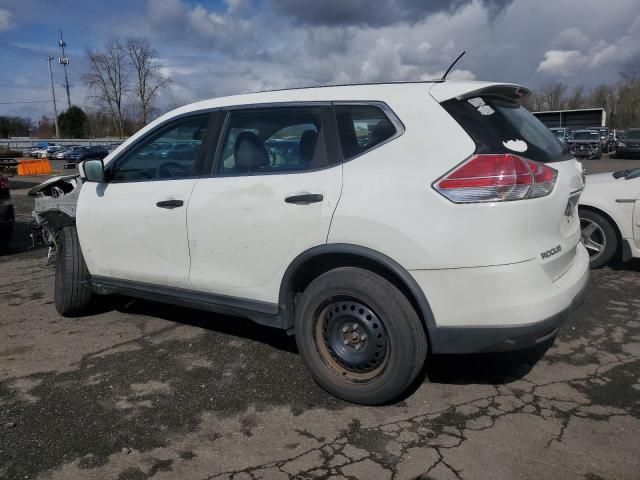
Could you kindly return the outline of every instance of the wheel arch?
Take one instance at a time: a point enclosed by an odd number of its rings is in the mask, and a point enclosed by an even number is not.
[[[318,276],[333,269],[346,266],[362,268],[382,276],[399,289],[408,299],[420,317],[428,339],[430,329],[436,325],[431,308],[424,293],[415,280],[407,270],[391,258],[379,252],[369,248],[350,244],[327,244],[314,247],[298,255],[288,267],[281,282],[279,297],[279,305],[283,320],[286,329],[292,329],[294,322],[296,297]]]
[[[623,239],[620,227],[612,214],[601,208],[588,204],[579,204],[578,208],[580,213],[581,210],[587,210],[600,215],[604,217],[613,227],[619,242]]]

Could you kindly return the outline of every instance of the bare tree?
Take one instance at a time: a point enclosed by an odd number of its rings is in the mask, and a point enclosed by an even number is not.
[[[627,63],[619,73],[623,83],[630,84],[636,84],[640,83],[640,63]]]
[[[567,108],[572,109],[578,109],[585,108],[587,103],[587,99],[585,95],[585,90],[583,85],[579,85],[574,87],[570,95],[567,100],[566,104]]]
[[[170,84],[171,80],[161,74],[156,51],[152,48],[148,39],[136,37],[128,37],[124,46],[128,57],[134,78],[134,84],[132,88],[132,92],[134,96],[140,122],[144,125],[147,123],[149,116],[155,109],[154,102],[162,88],[166,87]]]
[[[565,108],[566,101],[565,97],[567,86],[559,81],[546,84],[541,88],[540,94],[548,110],[560,110]]]
[[[90,72],[84,76],[84,83],[96,93],[94,97],[98,103],[108,110],[113,120],[116,131],[119,137],[124,137],[124,100],[127,93],[128,69],[126,52],[119,39],[111,39],[106,42],[103,51],[87,49],[87,56],[90,66]]]

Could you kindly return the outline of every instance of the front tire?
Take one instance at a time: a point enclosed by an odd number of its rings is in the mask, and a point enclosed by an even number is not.
[[[599,213],[589,210],[580,210],[579,212],[582,234],[582,241],[588,252],[590,257],[590,267],[593,269],[601,267],[610,261],[618,250],[618,238],[614,227],[609,220]]]
[[[316,278],[305,290],[296,308],[295,332],[298,348],[307,367],[318,384],[335,396],[354,403],[369,405],[378,405],[392,401],[406,391],[422,369],[427,353],[427,339],[421,320],[409,301],[395,286],[382,277],[366,270],[350,267],[342,267],[330,271]]]
[[[58,240],[58,254],[56,268],[54,301],[57,312],[66,317],[80,316],[89,313],[90,309],[94,302],[95,296],[87,287],[86,283],[89,279],[89,274],[80,246],[75,226],[67,226],[60,232]]]

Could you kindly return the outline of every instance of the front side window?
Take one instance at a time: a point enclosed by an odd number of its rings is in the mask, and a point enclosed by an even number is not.
[[[209,118],[209,114],[202,114],[179,120],[167,126],[135,146],[121,157],[116,160],[110,176],[111,181],[120,182],[154,180],[188,178],[197,175],[196,161]]]
[[[322,119],[322,107],[276,107],[262,109],[231,111],[223,137],[221,153],[216,166],[216,173],[222,175],[249,175],[273,173],[283,173],[310,170],[328,165],[324,139]]]
[[[372,105],[339,105],[335,107],[336,116],[343,156],[346,161],[375,147],[396,135],[397,129],[380,107]]]

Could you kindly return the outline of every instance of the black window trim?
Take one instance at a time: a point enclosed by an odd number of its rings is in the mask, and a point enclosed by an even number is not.
[[[342,162],[343,164],[357,159],[398,138],[404,134],[406,129],[404,124],[386,102],[382,101],[363,101],[361,100],[357,101],[341,100],[332,102],[332,106],[372,106],[380,108],[394,126],[396,130],[396,133],[382,142],[354,156],[347,159],[344,158],[342,146],[340,142],[340,137],[338,132],[337,140],[339,147],[338,149],[342,158]],[[335,107],[333,108],[334,118],[336,115]],[[335,121],[337,127],[337,118]]]
[[[222,110],[219,108],[208,108],[181,113],[172,117],[166,121],[159,124],[139,138],[134,141],[105,165],[105,177],[108,183],[118,184],[148,182],[170,181],[196,179],[201,178],[206,171],[209,163],[207,155],[210,159],[211,155],[207,151],[210,147],[210,137],[215,134],[211,127],[216,125],[217,114]],[[196,169],[201,168],[193,175],[177,178],[162,178],[127,180],[112,180],[112,170],[115,169],[119,161],[130,153],[141,144],[158,133],[159,131],[172,126],[183,121],[187,118],[208,115],[209,116],[206,130],[196,157]]]
[[[313,101],[297,102],[278,102],[247,104],[224,107],[221,109],[225,116],[218,138],[219,138],[215,153],[214,160],[209,171],[209,175],[204,176],[201,178],[231,178],[260,176],[283,175],[294,175],[320,171],[336,167],[341,165],[343,161],[341,151],[338,149],[336,161],[327,165],[305,170],[277,171],[267,171],[244,173],[230,173],[226,174],[217,172],[218,167],[224,146],[223,143],[225,137],[232,112],[243,110],[249,111],[254,110],[299,108],[312,107],[319,107],[321,110],[321,115],[324,131],[323,137],[325,144],[326,155],[328,161],[331,149],[330,143],[338,141],[332,105],[331,101]],[[328,114],[324,113],[326,108],[331,109]]]

